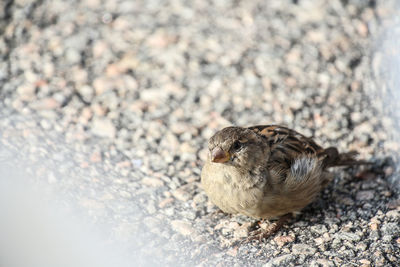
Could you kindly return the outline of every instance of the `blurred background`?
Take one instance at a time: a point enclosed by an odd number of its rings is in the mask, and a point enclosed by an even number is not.
[[[398,156],[399,146],[400,9],[398,1],[328,0],[269,1],[101,0],[62,1],[58,0],[2,0],[0,4],[0,212],[5,219],[0,224],[0,266],[83,266],[234,265],[387,266],[400,264],[400,216]],[[286,125],[316,139],[323,146],[337,146],[341,151],[358,150],[361,158],[374,161],[372,169],[336,169],[334,183],[296,219],[269,240],[238,246],[236,242],[247,236],[253,221],[247,218],[222,214],[209,201],[199,185],[202,164],[207,157],[206,142],[217,130],[228,125],[248,126],[274,123]]]

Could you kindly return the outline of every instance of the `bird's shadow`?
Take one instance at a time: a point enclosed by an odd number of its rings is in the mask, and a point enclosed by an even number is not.
[[[327,217],[334,217],[340,219],[343,217],[347,218],[349,213],[354,210],[359,211],[366,207],[369,212],[358,212],[359,217],[365,217],[362,219],[369,219],[373,217],[378,210],[384,211],[391,208],[391,203],[399,198],[400,188],[400,174],[399,170],[396,171],[397,167],[396,160],[392,157],[384,157],[386,158],[375,159],[372,165],[362,167],[351,167],[340,169],[339,168],[331,170],[335,175],[335,178],[319,196],[309,205],[303,209],[299,216],[296,217],[296,221],[302,220],[313,221],[322,221]]]

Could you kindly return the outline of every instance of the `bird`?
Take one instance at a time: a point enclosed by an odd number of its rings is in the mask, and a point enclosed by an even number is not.
[[[354,151],[339,153],[337,148],[333,147],[324,148],[316,143],[313,139],[286,127],[278,125],[256,125],[258,126],[244,127],[232,126],[224,128],[213,135],[208,142],[209,155],[201,171],[201,184],[209,199],[225,213],[234,214],[240,214],[260,220],[278,219],[277,223],[268,231],[255,233],[249,240],[259,237],[260,239],[268,237],[278,230],[291,215],[298,213],[315,199],[318,195],[333,179],[333,174],[327,170],[331,167],[368,164],[368,162],[355,159],[358,153]]]

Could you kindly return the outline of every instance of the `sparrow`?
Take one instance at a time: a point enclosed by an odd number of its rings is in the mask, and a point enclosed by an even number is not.
[[[208,141],[209,156],[203,167],[201,174],[201,183],[203,188],[211,201],[225,213],[245,215],[257,219],[272,219],[282,217],[285,221],[289,214],[297,213],[315,199],[319,192],[323,190],[333,178],[333,174],[326,170],[331,167],[367,164],[367,162],[355,160],[356,152],[340,153],[335,147],[323,148],[312,139],[301,134],[294,130],[278,125],[260,125],[246,128],[233,126],[222,129],[213,135]],[[279,228],[284,222],[278,221],[277,227]],[[269,236],[265,232],[262,237]],[[273,233],[276,229],[271,229]]]

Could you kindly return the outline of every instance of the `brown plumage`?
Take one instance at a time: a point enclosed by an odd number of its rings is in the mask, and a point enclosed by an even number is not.
[[[228,127],[221,130],[211,137],[208,145],[210,156],[203,168],[201,176],[202,186],[212,202],[225,212],[234,214],[239,213],[255,218],[268,219],[299,211],[315,199],[318,193],[331,181],[333,176],[326,169],[330,167],[367,163],[353,159],[357,153],[353,152],[339,154],[336,148],[332,147],[325,149],[320,146],[311,139],[293,130],[276,125],[245,127]]]

